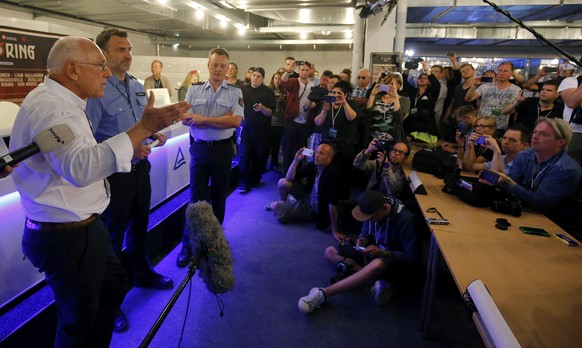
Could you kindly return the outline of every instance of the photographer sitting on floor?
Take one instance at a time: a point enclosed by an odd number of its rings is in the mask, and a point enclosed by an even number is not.
[[[391,298],[394,288],[392,283],[397,275],[409,273],[410,269],[420,265],[421,255],[419,242],[414,229],[414,216],[402,205],[396,202],[390,197],[386,198],[380,192],[369,190],[360,195],[358,202],[358,206],[353,209],[352,214],[355,219],[364,223],[355,247],[350,243],[341,243],[339,247],[329,246],[325,252],[325,257],[334,264],[341,264],[347,268],[353,268],[354,273],[340,280],[325,288],[313,288],[308,295],[298,299],[298,309],[303,313],[309,313],[320,307],[323,302],[330,297],[366,286],[374,285],[375,300],[381,305],[387,304]]]

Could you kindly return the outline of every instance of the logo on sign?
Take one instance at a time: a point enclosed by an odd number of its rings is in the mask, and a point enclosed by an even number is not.
[[[186,164],[186,163],[181,147],[178,147],[178,151],[176,157],[174,165],[174,170],[176,170],[183,165]]]

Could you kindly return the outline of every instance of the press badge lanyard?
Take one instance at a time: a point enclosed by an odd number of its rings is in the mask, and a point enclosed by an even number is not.
[[[537,188],[536,183],[536,181],[539,186],[539,180],[542,176],[545,171],[552,166],[558,161],[561,156],[557,156],[555,160],[547,165],[535,175],[532,175],[532,179],[530,185],[530,187],[531,191],[535,192],[535,188]],[[535,166],[537,167],[536,168],[540,165],[539,164]]]
[[[537,106],[537,118],[540,118],[540,114],[541,108],[539,104]],[[547,117],[552,113],[553,109],[550,109],[548,113],[542,117]]]
[[[379,226],[379,224],[375,223],[375,241],[377,246],[379,243],[379,238],[381,233],[380,233],[382,229],[382,226]],[[389,217],[386,217],[386,221],[384,225],[385,225],[384,227],[386,231],[385,238],[387,235],[388,231],[388,227]]]
[[[126,75],[124,80],[122,81],[124,85],[125,89],[125,93],[120,89],[119,88],[117,83],[115,87],[120,94],[126,99],[129,105],[132,112],[132,116],[133,116],[135,122],[137,122],[137,118],[134,112],[134,109],[131,101],[131,97],[129,88],[128,79],[129,77]]]
[[[340,112],[343,107],[343,105],[341,105],[338,109],[334,116],[334,111],[332,106],[331,112],[332,116],[332,129],[335,129],[335,121]]]

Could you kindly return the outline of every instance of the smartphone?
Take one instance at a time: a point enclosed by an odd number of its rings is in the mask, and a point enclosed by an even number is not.
[[[254,103],[256,104],[253,104],[252,108],[257,108],[259,105],[259,103]]]
[[[479,177],[484,180],[494,185],[496,185],[498,182],[499,178],[499,174],[496,173],[488,170],[482,170]]]
[[[390,86],[388,85],[379,85],[378,90],[384,92],[388,93],[390,88]]]
[[[467,123],[461,122],[462,123],[458,123],[458,128],[462,135],[466,136],[471,128]]]
[[[530,98],[534,97],[534,92],[532,91],[523,91],[522,94],[522,96],[526,98]]]
[[[328,103],[332,103],[336,102],[337,99],[336,96],[330,95],[325,95],[323,99],[325,103],[326,102]]]
[[[540,236],[544,236],[548,237],[551,236],[549,232],[542,228],[538,228],[525,226],[520,226],[519,228],[523,233],[528,234],[536,235]]]
[[[563,234],[558,233],[553,235],[555,237],[563,243],[569,246],[578,246],[578,243],[572,239],[567,236]]]
[[[486,137],[484,136],[479,136],[479,138],[478,138],[473,142],[477,144],[484,145],[486,142]]]
[[[449,57],[451,57],[455,54],[452,52],[448,52],[445,54]]]
[[[366,248],[367,247],[359,246],[353,246],[353,248],[359,251],[365,250]]]
[[[489,83],[493,82],[493,78],[491,77],[487,77],[483,76],[485,77],[481,77],[480,81],[483,83]]]
[[[380,78],[382,78],[382,79],[386,77],[388,73],[387,72],[383,72],[380,74]]]
[[[302,150],[301,154],[308,157],[312,157],[314,154],[314,150],[307,148],[306,148]]]
[[[543,70],[547,73],[557,72],[558,70],[558,68],[556,67],[544,67]]]
[[[301,66],[305,64],[305,61],[301,60],[297,60],[296,62],[295,60],[296,66]]]

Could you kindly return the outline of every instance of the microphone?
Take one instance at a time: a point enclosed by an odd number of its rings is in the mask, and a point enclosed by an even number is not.
[[[33,138],[33,142],[30,144],[0,157],[0,173],[8,165],[13,165],[22,161],[40,152],[44,153],[53,151],[60,147],[67,145],[74,140],[75,136],[70,127],[64,123],[59,125],[56,125],[42,131]]]
[[[205,201],[200,201],[195,203],[191,203],[186,210],[186,216],[194,262],[198,267],[200,276],[206,284],[208,290],[214,294],[221,294],[233,289],[234,285],[233,264],[230,247],[224,236],[221,225],[213,213],[211,205]]]

